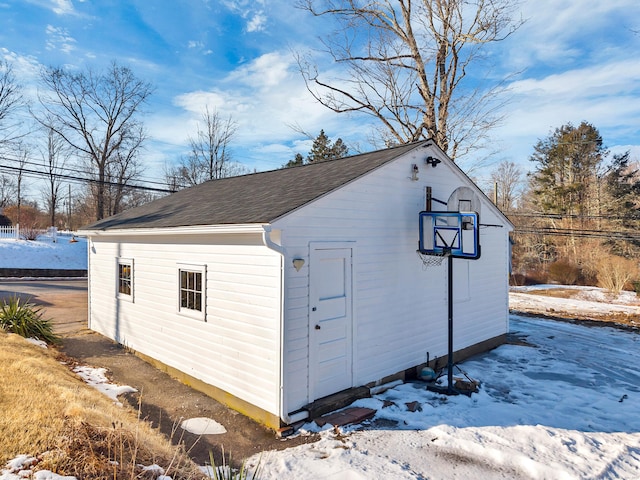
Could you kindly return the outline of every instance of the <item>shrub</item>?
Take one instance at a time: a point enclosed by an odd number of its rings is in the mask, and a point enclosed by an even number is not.
[[[59,338],[53,331],[53,326],[51,320],[42,318],[42,308],[28,302],[23,302],[16,294],[7,300],[3,300],[0,309],[0,328],[8,332],[14,333],[26,338],[33,337],[48,343],[59,343]]]
[[[207,475],[212,480],[256,480],[259,476],[262,464],[262,455],[258,460],[257,465],[253,471],[249,468],[245,461],[243,461],[240,470],[234,469],[225,461],[224,450],[223,448],[222,453],[223,462],[222,466],[216,466],[212,451],[209,452],[210,456],[211,467]],[[229,459],[229,464],[231,463],[231,456]]]
[[[550,279],[564,285],[574,285],[581,276],[581,271],[580,267],[566,260],[559,260],[548,265],[548,271]]]
[[[612,255],[601,257],[595,266],[598,285],[614,294],[619,294],[630,280],[637,277],[638,273],[638,268],[635,261],[623,257]]]
[[[36,227],[26,227],[22,228],[21,226],[20,231],[20,238],[24,240],[30,241],[34,241],[37,240],[39,233],[40,235],[40,230],[35,228]]]

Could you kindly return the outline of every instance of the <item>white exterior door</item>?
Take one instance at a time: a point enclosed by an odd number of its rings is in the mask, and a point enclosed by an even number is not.
[[[310,399],[314,400],[337,392],[352,387],[352,248],[325,248],[311,247],[310,280],[310,343]]]

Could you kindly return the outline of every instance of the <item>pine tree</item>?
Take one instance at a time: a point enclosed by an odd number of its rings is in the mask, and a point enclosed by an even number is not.
[[[610,166],[604,178],[604,184],[606,192],[610,200],[603,210],[603,213],[629,218],[640,218],[640,205],[638,202],[638,196],[640,193],[640,181],[638,169],[634,166],[630,165],[630,153],[628,151],[623,154],[614,155]]]
[[[322,129],[319,134],[314,141],[311,149],[307,157],[307,162],[309,164],[323,161],[332,158],[330,140]]]
[[[342,158],[348,156],[349,152],[348,148],[343,142],[341,138],[338,138],[331,147],[331,158]]]
[[[293,160],[289,160],[284,166],[284,168],[288,168],[298,166],[304,165],[305,161],[304,162],[304,158],[300,153],[296,153],[296,154]]]
[[[305,160],[300,153],[296,153],[295,158],[286,163],[283,167],[286,168],[297,166],[305,164],[309,164],[346,157],[350,153],[347,146],[340,137],[334,142],[332,144],[329,138],[322,129],[319,135],[314,139],[312,147]]]
[[[537,163],[536,171],[532,175],[534,202],[540,210],[545,213],[584,215],[595,209],[593,201],[596,196],[591,194],[597,183],[598,169],[606,153],[601,136],[596,128],[583,121],[578,128],[568,124],[556,129],[547,139],[538,141],[530,160]]]

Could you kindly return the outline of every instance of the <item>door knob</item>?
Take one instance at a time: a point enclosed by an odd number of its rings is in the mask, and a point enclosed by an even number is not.
[[[316,307],[312,307],[312,311],[316,312],[315,311],[317,310]]]
[[[315,327],[316,330],[320,330],[321,328],[321,326],[316,324]]]

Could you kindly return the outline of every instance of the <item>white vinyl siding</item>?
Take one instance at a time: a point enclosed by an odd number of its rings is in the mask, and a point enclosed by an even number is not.
[[[315,367],[309,364],[307,351],[309,343],[308,305],[310,242],[354,242],[353,280],[353,356],[354,386],[362,385],[425,362],[429,353],[431,360],[447,353],[447,261],[438,267],[425,269],[416,252],[418,245],[418,213],[425,209],[425,186],[432,186],[434,198],[445,201],[458,186],[469,185],[468,179],[443,163],[434,168],[423,164],[427,150],[411,153],[393,162],[273,223],[273,229],[280,229],[287,258],[305,258],[305,266],[298,272],[285,260],[285,349],[284,382],[289,411],[316,399],[310,395],[308,371]],[[481,258],[477,260],[454,260],[454,322],[455,328],[454,345],[457,350],[507,332],[508,224],[486,203],[480,213],[480,223],[503,224],[504,228],[490,227],[480,229]],[[419,181],[411,181],[411,166],[415,162],[419,167]],[[440,209],[434,201],[434,210]]]
[[[121,343],[276,415],[279,411],[281,278],[281,256],[263,245],[260,234],[222,234],[185,236],[93,237],[90,267],[91,288],[90,310],[91,328]],[[205,322],[178,313],[178,273],[180,265],[193,269],[195,258],[206,272],[206,279],[203,283],[207,300]],[[116,276],[116,263],[112,259],[120,256],[135,259],[136,303],[113,301],[104,287],[108,279]]]

